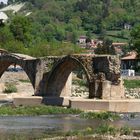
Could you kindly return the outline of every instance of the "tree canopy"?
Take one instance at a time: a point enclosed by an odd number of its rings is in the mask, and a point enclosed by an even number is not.
[[[140,56],[140,24],[139,24],[135,26],[131,32],[131,38],[132,36],[130,44],[131,49],[135,50]]]
[[[50,0],[14,0],[16,2],[25,2],[25,6],[16,14],[12,14],[11,12],[6,12],[9,14],[10,18],[9,22],[3,27],[2,25],[0,28],[0,47],[5,48],[6,46],[8,50],[12,51],[18,51],[28,53],[34,55],[41,56],[41,54],[36,52],[39,48],[47,51],[42,51],[42,55],[45,55],[46,52],[46,55],[51,55],[56,53],[57,56],[58,54],[56,50],[55,53],[49,50],[54,50],[56,49],[61,50],[60,48],[64,49],[64,48],[68,50],[67,54],[73,52],[81,52],[81,50],[76,46],[77,40],[80,35],[87,35],[88,38],[103,36],[103,37],[110,31],[115,30],[119,30],[122,32],[117,35],[119,38],[130,39],[127,37],[125,37],[123,31],[125,23],[130,24],[132,27],[139,23],[140,19],[139,14],[140,16],[140,7],[139,0]],[[134,38],[133,44],[137,45],[138,41]],[[14,46],[20,45],[19,49],[14,49],[13,45]],[[8,4],[13,4],[13,0],[8,0]],[[56,43],[60,45],[60,47],[55,47]],[[135,35],[133,30],[132,34],[133,38]],[[30,12],[32,12],[27,16],[24,15]],[[70,47],[64,47],[64,44]],[[111,37],[113,36],[111,33]]]

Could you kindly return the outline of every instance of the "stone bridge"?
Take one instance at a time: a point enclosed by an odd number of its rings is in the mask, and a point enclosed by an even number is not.
[[[120,76],[120,62],[118,57],[117,56],[105,55],[100,56],[90,55],[86,55],[82,54],[78,55],[72,55],[56,57],[57,56],[51,56],[40,58],[35,58],[25,55],[21,54],[17,54],[5,52],[0,52],[1,53],[0,58],[0,76],[4,75],[3,74],[10,65],[15,64],[21,66],[28,76],[33,86],[34,90],[34,94],[38,96],[61,97],[67,97],[71,95],[71,82],[70,75],[72,71],[79,67],[84,71],[87,79],[89,90],[89,98],[97,98],[106,99],[119,98],[123,98],[123,87]]]

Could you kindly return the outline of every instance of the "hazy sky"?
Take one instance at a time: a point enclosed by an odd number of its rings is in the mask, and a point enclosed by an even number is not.
[[[6,5],[8,0],[0,0],[0,2],[6,3]]]

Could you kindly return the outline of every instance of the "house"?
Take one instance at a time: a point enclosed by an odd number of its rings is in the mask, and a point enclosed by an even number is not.
[[[124,29],[129,30],[133,27],[129,24],[127,23],[126,23],[124,25]]]
[[[78,43],[82,44],[86,44],[86,41],[87,37],[85,36],[80,36],[79,40],[78,38]]]
[[[135,69],[140,65],[140,61],[137,57],[137,53],[134,51],[130,52],[126,55],[126,56],[121,58],[121,69]]]
[[[0,12],[0,24],[1,24],[5,23],[8,19],[8,17],[4,12]]]

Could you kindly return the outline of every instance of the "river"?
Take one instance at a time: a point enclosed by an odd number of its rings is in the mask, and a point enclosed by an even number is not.
[[[128,114],[124,114],[126,115],[122,115],[122,117],[120,120],[112,121],[113,120],[108,121],[94,120],[90,120],[82,119],[75,115],[52,115],[32,116],[1,116],[0,119],[0,138],[7,139],[8,139],[14,136],[15,137],[19,140],[19,136],[25,137],[26,140],[26,138],[35,139],[40,138],[47,133],[49,135],[53,135],[61,132],[62,133],[70,131],[79,130],[85,129],[89,127],[94,128],[95,128],[104,123],[107,123],[113,125],[117,127],[121,127],[126,125],[134,129],[140,129],[140,114],[136,114],[135,117],[129,117],[132,115]]]

